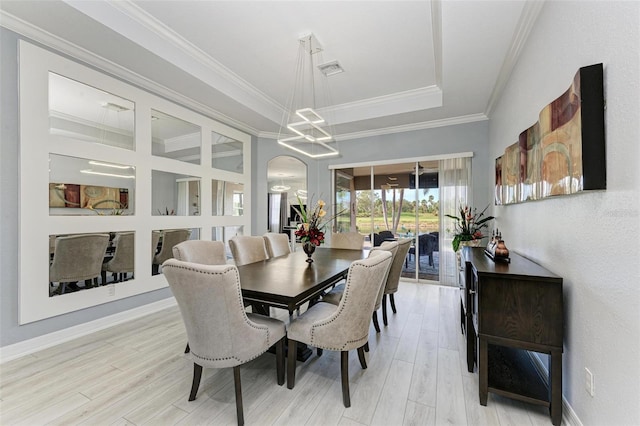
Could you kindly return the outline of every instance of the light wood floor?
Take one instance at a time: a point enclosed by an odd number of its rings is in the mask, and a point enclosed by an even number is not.
[[[551,425],[546,408],[522,403],[490,394],[487,407],[478,405],[478,374],[468,373],[465,365],[464,344],[459,325],[459,294],[456,288],[402,282],[396,297],[397,315],[390,314],[389,323],[378,335],[371,326],[368,370],[361,369],[354,350],[350,357],[351,408],[346,409],[342,406],[339,353],[327,351],[320,357],[313,355],[306,363],[298,363],[295,389],[276,385],[275,356],[268,353],[242,367],[242,387],[246,425],[445,425]],[[187,402],[192,376],[192,364],[183,354],[186,336],[177,306],[1,365],[0,425],[78,424],[99,425],[167,425],[236,424],[232,369],[205,369],[197,400]],[[283,310],[275,310],[273,314],[286,320],[288,315]]]

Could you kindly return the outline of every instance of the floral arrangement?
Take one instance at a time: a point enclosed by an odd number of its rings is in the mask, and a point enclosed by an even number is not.
[[[479,213],[477,213],[477,209],[466,206],[460,206],[459,212],[459,216],[447,214],[445,216],[455,220],[454,238],[452,242],[453,250],[458,251],[461,241],[468,241],[480,239],[484,237],[481,230],[487,227],[487,222],[495,218],[492,216],[483,217],[488,205]]]
[[[300,209],[293,207],[302,220],[294,234],[304,243],[310,243],[317,247],[324,242],[324,227],[336,217],[334,216],[323,221],[323,219],[327,214],[324,208],[326,204],[320,198],[312,209],[306,209],[300,199],[298,198]]]

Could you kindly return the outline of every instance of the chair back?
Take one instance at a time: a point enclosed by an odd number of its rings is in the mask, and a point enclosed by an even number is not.
[[[162,236],[162,245],[159,253],[155,255],[154,260],[154,264],[161,264],[168,259],[173,257],[173,247],[178,244],[189,239],[191,232],[189,229],[175,229],[173,230],[167,230],[163,231]]]
[[[101,276],[102,266],[109,240],[109,234],[85,234],[81,235],[60,236],[55,239],[55,248],[53,260],[49,272],[49,282],[75,282],[90,279]]]
[[[211,265],[223,265],[227,263],[225,248],[224,243],[220,241],[187,240],[175,245],[172,250],[173,252],[173,257],[178,260],[193,263]]]
[[[162,266],[163,272],[177,301],[187,333],[191,356],[194,362],[204,367],[221,368],[237,366],[254,358],[268,349],[269,345],[268,327],[250,321],[244,309],[238,271],[235,265],[206,265],[180,261],[176,259],[168,259]]]
[[[343,296],[335,312],[329,317],[312,325],[311,330],[311,345],[317,342],[320,347],[329,350],[345,351],[359,348],[367,342],[373,309],[380,288],[383,284],[391,261],[392,254],[384,250],[371,251],[369,258],[353,262],[349,269]]]
[[[132,272],[134,271],[134,244],[135,232],[120,232],[115,235],[113,242],[115,249],[112,259],[107,262],[102,266],[104,270],[117,273]]]
[[[385,275],[385,279],[380,287],[376,300],[376,302],[374,306],[374,310],[378,310],[381,305],[382,299],[385,292],[386,285],[388,284],[389,274],[391,267],[395,261],[396,256],[398,249],[398,243],[394,241],[393,242],[385,241],[378,247],[373,247],[369,255],[378,251],[386,251],[391,253],[392,255],[390,266]]]
[[[414,239],[409,238],[405,239],[401,239],[397,241],[397,251],[391,265],[386,284],[384,291],[385,294],[391,294],[396,292],[398,288],[404,262],[413,240]]]
[[[341,249],[362,250],[364,242],[364,236],[358,232],[353,232],[333,233],[332,231],[331,238],[331,247],[334,248]]]
[[[277,257],[285,255],[291,253],[289,242],[289,238],[286,234],[280,233],[266,233],[263,235],[267,251],[269,258]]]
[[[161,231],[157,231],[153,230],[152,233],[151,254],[152,261],[158,251],[158,247],[162,233]]]
[[[264,260],[268,259],[264,238],[261,236],[235,236],[229,240],[229,246],[236,265],[239,266]]]

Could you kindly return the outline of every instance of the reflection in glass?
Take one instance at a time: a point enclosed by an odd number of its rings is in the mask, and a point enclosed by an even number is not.
[[[98,215],[102,216],[121,215],[134,215],[135,170],[133,166],[86,159],[54,154],[49,154],[49,214],[53,216],[66,215]]]
[[[267,165],[268,203],[267,220],[268,218],[268,231],[279,233],[286,232],[285,227],[297,225],[300,220],[296,212],[296,208],[300,212],[300,207],[306,205],[308,196],[307,191],[307,165],[297,158],[290,156],[279,156],[270,160]]]
[[[134,245],[135,233],[131,232],[95,233],[54,235],[49,235],[49,296],[51,297],[132,279],[134,270]]]
[[[57,135],[76,140],[102,144],[131,150],[135,148],[134,134],[135,104],[131,101],[59,75],[49,72],[49,130],[52,135]]]
[[[194,164],[200,164],[201,156],[201,130],[199,126],[186,121],[155,110],[151,110],[152,140],[152,154],[156,156],[164,157]]]
[[[241,183],[236,183],[216,180],[212,180],[212,216],[243,216],[244,190],[244,185]]]
[[[212,241],[220,241],[224,242],[227,259],[232,259],[232,256],[229,245],[229,240],[234,237],[238,235],[244,235],[244,226],[240,225],[240,226],[212,227]]]
[[[196,177],[168,172],[152,170],[152,215],[156,216],[163,215],[190,216],[196,216],[200,215],[200,179]]]
[[[212,168],[238,173],[243,173],[243,143],[219,134],[215,132],[212,132],[212,160],[211,164]]]
[[[173,247],[182,242],[188,240],[196,240],[200,239],[200,231],[197,227],[192,229],[174,229],[156,230],[152,231],[152,275],[156,275],[162,272],[162,263],[168,259],[173,258]]]

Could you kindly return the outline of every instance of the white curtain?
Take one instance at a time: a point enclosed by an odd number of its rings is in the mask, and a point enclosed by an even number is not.
[[[458,215],[459,205],[472,205],[471,176],[471,157],[465,157],[439,160],[440,218],[440,285],[458,286],[458,267],[455,253],[452,248],[454,221],[444,214]]]

